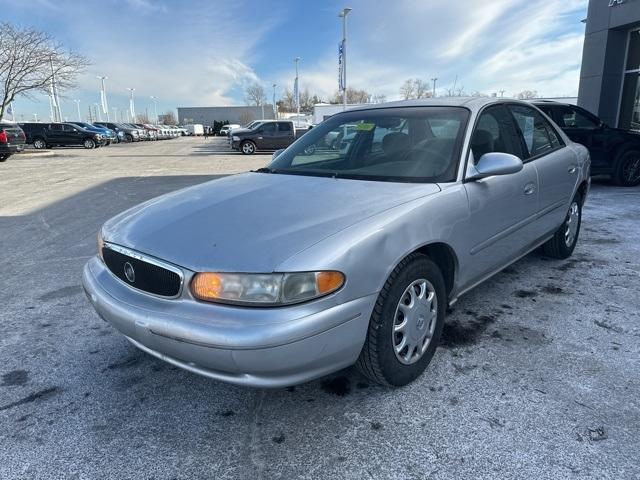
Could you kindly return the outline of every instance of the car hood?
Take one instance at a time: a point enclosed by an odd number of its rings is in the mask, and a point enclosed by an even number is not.
[[[158,197],[122,213],[107,222],[102,230],[106,241],[124,246],[196,271],[257,272],[273,272],[285,259],[366,218],[404,203],[440,191],[437,184],[393,183],[262,173],[246,173],[212,181]]]

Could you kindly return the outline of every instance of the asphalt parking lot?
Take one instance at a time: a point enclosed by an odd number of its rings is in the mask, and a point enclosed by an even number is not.
[[[137,350],[94,313],[80,286],[82,266],[95,253],[96,231],[105,220],[128,207],[165,192],[265,165],[270,155],[244,156],[229,152],[222,139],[182,138],[164,142],[112,146],[95,150],[58,150],[53,158],[11,157],[0,169],[0,479],[78,478],[82,479],[295,478],[421,478],[597,478],[628,479],[640,477],[640,295],[640,188],[616,188],[604,180],[595,181],[584,213],[582,235],[573,257],[565,261],[549,260],[536,251],[462,298],[449,315],[442,344],[427,372],[415,383],[395,391],[371,385],[352,368],[305,385],[279,390],[256,390],[218,383],[175,368]]]

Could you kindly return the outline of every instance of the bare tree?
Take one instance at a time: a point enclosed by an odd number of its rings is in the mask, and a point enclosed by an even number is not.
[[[62,45],[48,34],[32,28],[20,28],[7,23],[0,23],[0,119],[8,106],[17,96],[25,96],[30,97],[39,92],[48,92],[54,77],[57,90],[62,91],[74,87],[78,75],[83,72],[90,63],[86,57],[77,53],[63,49]]]
[[[177,119],[175,114],[173,111],[169,110],[159,116],[160,123],[166,125],[177,125]]]
[[[255,119],[253,114],[252,113],[252,112],[247,109],[242,113],[240,115],[239,119],[241,124],[244,125],[248,124],[254,120]]]
[[[136,115],[137,123],[146,124],[147,124],[151,123],[149,117],[147,113],[146,112],[144,113],[140,113]]]
[[[358,104],[369,103],[372,97],[372,95],[363,89],[358,89],[351,87],[347,87],[347,104]],[[343,97],[341,92],[336,92],[333,97],[330,101],[330,103],[338,104],[343,102]]]
[[[387,98],[385,94],[375,94],[371,96],[371,103],[382,103],[386,102]]]
[[[293,112],[295,109],[295,98],[292,91],[286,87],[281,98],[277,103],[278,109],[281,112]]]
[[[516,95],[516,98],[523,100],[533,99],[538,97],[538,92],[535,90],[524,90]]]
[[[403,84],[400,89],[400,93],[405,100],[414,99],[429,98],[433,95],[430,87],[428,83],[420,79],[416,78],[414,79],[407,79]]]
[[[247,104],[251,105],[260,106],[264,104],[266,100],[266,96],[264,88],[258,83],[254,83],[247,86],[245,90],[245,99]]]
[[[400,93],[405,101],[414,98],[415,92],[415,87],[413,81],[413,79],[407,79],[400,88]]]

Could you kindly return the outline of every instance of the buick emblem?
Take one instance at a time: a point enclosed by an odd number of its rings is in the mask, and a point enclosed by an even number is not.
[[[135,281],[135,271],[131,263],[127,261],[124,265],[124,273],[126,278],[130,283],[134,283]]]

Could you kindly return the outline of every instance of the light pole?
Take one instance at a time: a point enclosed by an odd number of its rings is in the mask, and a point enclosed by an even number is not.
[[[101,80],[101,107],[103,112],[106,116],[106,120],[109,121],[109,112],[106,94],[105,80],[109,77],[103,76],[97,76],[97,78]]]
[[[128,88],[126,89],[130,91],[130,102],[129,108],[131,117],[133,122],[135,122],[135,107],[134,102],[133,93],[135,90],[135,88]]]
[[[432,97],[436,98],[436,83],[438,79],[436,76],[435,78],[431,78],[431,80],[433,83],[433,88]]]
[[[98,108],[98,102],[94,103],[94,109],[96,113],[96,117],[98,118],[98,121],[102,122],[101,109],[102,108]]]
[[[274,82],[272,86],[273,88],[273,107],[274,119],[277,119],[276,97],[276,90],[277,84],[275,83]]]
[[[117,111],[118,111],[117,107],[112,107],[114,115],[114,122],[117,122]]]
[[[298,68],[298,64],[301,58],[299,57],[294,57],[295,66],[295,70],[296,74],[294,86],[294,93],[296,104],[296,109],[297,115],[296,126],[300,127],[299,126],[300,109],[299,94],[299,81]]]
[[[38,122],[38,114],[36,113],[34,113],[34,118],[35,122]]]
[[[341,71],[342,78],[341,78],[343,90],[343,110],[346,110],[347,102],[347,72],[346,68],[347,50],[347,16],[352,9],[353,8],[346,7],[340,12],[338,16],[342,18],[343,22],[342,56],[342,73]]]
[[[151,100],[153,101],[154,107],[154,112],[156,120],[155,124],[156,123],[158,123],[157,105],[157,97],[153,96],[150,96]]]
[[[82,121],[80,107],[80,100],[78,99],[74,99],[75,104],[76,102],[77,107],[78,121]]]

